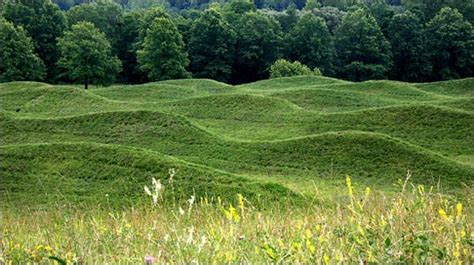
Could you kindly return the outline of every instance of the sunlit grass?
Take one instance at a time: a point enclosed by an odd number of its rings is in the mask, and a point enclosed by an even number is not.
[[[442,263],[471,264],[473,239],[471,202],[468,195],[462,203],[431,188],[401,182],[399,194],[388,196],[382,192],[353,187],[352,181],[348,176],[345,198],[331,207],[312,204],[308,207],[284,207],[280,205],[270,206],[262,210],[254,207],[240,194],[235,194],[235,201],[225,202],[218,198],[193,198],[181,203],[166,201],[160,193],[171,192],[172,188],[154,185],[149,188],[150,194],[159,196],[153,204],[150,196],[150,205],[116,211],[70,205],[43,210],[27,209],[18,210],[7,208],[3,210],[0,261],[7,263],[30,262],[44,262],[56,258],[67,263],[92,264],[142,263],[146,257],[153,257],[154,263],[263,263],[276,262],[333,264],[338,263]],[[466,191],[472,196],[472,190]]]

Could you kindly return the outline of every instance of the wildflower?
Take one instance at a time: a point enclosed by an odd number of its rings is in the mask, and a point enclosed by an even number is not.
[[[309,240],[306,240],[306,245],[308,249],[311,254],[314,254],[316,250],[316,248],[313,243]]]
[[[191,207],[193,205],[195,200],[195,196],[193,194],[190,198],[189,200],[188,198],[188,202],[190,205]]]
[[[461,203],[458,203],[456,206],[456,211],[457,209],[456,214],[456,218],[459,220],[461,218],[462,212],[462,208],[463,208]]]
[[[449,219],[446,213],[443,209],[439,209],[439,213],[442,219],[446,221],[447,223],[449,220]]]
[[[223,209],[224,212],[226,217],[229,221],[233,221],[238,222],[240,221],[240,217],[237,212],[237,211],[233,206],[232,204],[229,204],[229,210]]]
[[[195,196],[193,195],[192,194],[189,200],[188,198],[188,203],[189,205],[188,210],[188,214],[190,214],[194,203],[195,201]]]
[[[146,194],[152,197],[153,206],[154,205],[156,205],[158,201],[158,199],[163,189],[163,187],[159,179],[158,180],[153,177],[152,179],[152,183],[153,187],[152,186],[153,192],[145,184],[144,189]]]
[[[184,215],[185,213],[185,211],[180,207],[179,206],[179,211],[180,215]]]
[[[46,248],[45,249],[48,253],[52,252],[52,248],[48,245],[44,247]]]
[[[424,186],[422,185],[418,185],[418,191],[420,195],[423,195],[424,193]]]
[[[148,265],[152,265],[154,261],[154,257],[152,256],[147,255],[146,257],[145,255],[145,264]]]
[[[319,224],[315,226],[315,230],[318,234],[321,230],[321,224],[320,226]]]
[[[174,179],[175,173],[176,175],[176,170],[174,168],[170,168],[168,172],[169,177],[168,182],[170,184],[172,184]]]
[[[244,212],[244,200],[243,195],[239,193],[238,195],[237,193],[238,200],[238,204],[241,211],[241,215],[243,216]]]
[[[348,190],[349,195],[352,197],[353,195],[353,189],[350,176],[348,174],[346,177],[346,183]]]
[[[301,243],[294,242],[292,245],[292,248],[297,251],[299,251],[301,248]]]
[[[144,188],[146,194],[150,196],[152,196],[152,194],[148,187],[145,185]]]
[[[158,180],[153,177],[152,180],[153,185],[155,186],[155,190],[160,191],[161,191],[163,187],[159,179]]]
[[[329,263],[330,265],[330,257],[326,254],[324,254],[323,259],[324,260],[324,264],[328,265]]]
[[[324,241],[324,235],[321,234],[318,238],[320,244],[322,244]]]

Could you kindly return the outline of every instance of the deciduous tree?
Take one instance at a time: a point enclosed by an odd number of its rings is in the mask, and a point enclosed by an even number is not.
[[[442,9],[427,25],[427,30],[429,38],[429,50],[431,53],[434,75],[434,79],[440,80],[472,76],[474,73],[474,33],[472,25],[463,18],[462,14],[455,9],[447,7]]]
[[[87,90],[89,83],[105,84],[112,83],[121,68],[121,63],[116,56],[112,56],[111,46],[104,33],[100,32],[91,22],[80,22],[77,24],[73,25],[71,31],[66,32],[64,36],[59,39],[58,43],[61,53],[61,58],[58,64],[65,69],[67,74],[71,79],[83,81]]]
[[[430,78],[432,70],[426,38],[424,32],[423,25],[415,14],[409,11],[394,16],[388,28],[388,34],[392,49],[393,59],[394,64],[391,73],[391,77],[395,79],[411,82],[417,82],[426,81]]]
[[[45,71],[44,65],[40,58],[34,53],[34,47],[31,39],[26,33],[21,26],[16,26],[12,23],[7,21],[0,17],[0,82],[16,81],[23,80],[40,80],[44,77]]]
[[[379,79],[386,78],[391,65],[390,50],[390,45],[382,33],[374,17],[368,14],[362,9],[358,9],[348,13],[344,18],[335,33],[335,44],[337,56],[338,68],[339,76],[348,79],[355,81],[360,81],[372,79]]]
[[[236,49],[234,54],[234,58],[232,83],[240,83],[251,82],[268,77],[268,69],[273,62],[280,57],[280,50],[282,38],[282,34],[280,26],[276,20],[272,17],[267,16],[258,12],[248,12],[239,16],[238,20],[234,22],[234,29],[237,34],[236,41]]]
[[[59,52],[57,48],[57,37],[61,36],[66,28],[66,18],[62,11],[54,4],[49,0],[18,0],[6,2],[3,15],[7,20],[12,22],[16,25],[22,26],[33,40],[35,51],[44,63],[46,67],[48,80],[52,82],[58,73],[56,66],[57,61],[59,57]]]
[[[195,77],[211,78],[220,81],[227,82],[231,76],[232,72],[233,57],[235,41],[235,33],[229,24],[223,18],[219,10],[211,8],[204,11],[200,17],[194,22],[191,30],[188,50],[191,60],[190,67]]]
[[[333,75],[334,46],[331,34],[330,34],[325,22],[323,19],[315,16],[311,13],[307,13],[300,19],[296,25],[290,32],[287,39],[288,46],[287,53],[289,59],[298,61],[312,68],[317,67],[326,75]]]
[[[166,18],[156,18],[148,30],[143,46],[138,52],[138,61],[142,70],[148,74],[149,79],[155,81],[159,80],[176,79],[190,77],[190,74],[184,69],[188,66],[189,62],[182,38],[176,27],[170,19]]]

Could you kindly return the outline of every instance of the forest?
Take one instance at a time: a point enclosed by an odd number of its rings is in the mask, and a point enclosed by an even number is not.
[[[0,33],[0,82],[31,80],[52,83],[80,83],[104,85],[115,83],[135,84],[161,80],[187,78],[208,78],[232,84],[247,83],[275,76],[306,74],[308,69],[313,73],[354,81],[388,79],[412,82],[422,82],[464,78],[474,75],[474,12],[471,0],[397,0],[307,0],[254,0],[209,1],[205,0],[127,0],[105,1],[77,0],[10,0],[1,4]],[[272,74],[270,69],[277,70],[284,67],[283,73]]]

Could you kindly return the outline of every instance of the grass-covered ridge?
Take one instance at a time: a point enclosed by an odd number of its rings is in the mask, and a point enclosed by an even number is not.
[[[68,264],[138,264],[152,257],[156,263],[258,263],[344,264],[356,261],[386,264],[472,263],[473,175],[474,79],[424,84],[381,81],[354,83],[329,78],[300,76],[263,81],[239,86],[232,86],[209,80],[175,80],[132,86],[121,85],[84,90],[75,86],[55,86],[41,83],[21,82],[0,84],[0,218],[0,263],[45,263],[58,259]],[[152,197],[145,195],[145,184]]]
[[[27,194],[41,203],[51,201],[60,193],[66,200],[103,202],[103,190],[110,189],[110,193],[133,200],[140,197],[143,184],[153,176],[160,175],[170,167],[177,167],[182,177],[191,177],[180,184],[185,198],[187,193],[216,196],[229,194],[233,191],[245,194],[250,198],[266,196],[273,198],[292,196],[298,192],[314,195],[307,184],[328,183],[338,189],[343,183],[343,177],[348,173],[362,183],[388,189],[410,169],[415,183],[438,184],[451,190],[472,184],[474,114],[472,89],[474,85],[474,79],[469,79],[427,84],[415,84],[387,81],[373,81],[354,83],[328,78],[299,76],[269,80],[238,86],[232,86],[209,80],[173,80],[134,86],[116,86],[86,91],[75,86],[53,86],[41,83],[19,82],[0,84],[1,109],[0,113],[2,160],[2,198],[19,199],[25,193],[40,182],[44,186]],[[54,189],[54,183],[65,182],[63,189]],[[143,168],[141,161],[147,161],[151,164]],[[27,185],[24,178],[35,180]]]

